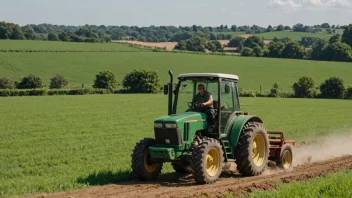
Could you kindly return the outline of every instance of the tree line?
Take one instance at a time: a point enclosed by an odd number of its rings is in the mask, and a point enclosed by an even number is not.
[[[280,87],[278,83],[274,83],[273,87],[268,94],[258,93],[257,91],[251,90],[244,92],[240,91],[240,96],[249,97],[272,97],[295,98],[314,98],[337,99],[352,99],[352,85],[346,87],[342,78],[334,76],[327,78],[323,82],[319,84],[314,81],[312,77],[307,76],[303,76],[298,79],[298,81],[293,83],[291,87],[293,89],[293,93],[291,92],[284,92],[278,87]]]
[[[255,35],[245,38],[238,36],[230,40],[227,47],[235,47],[237,52],[239,52],[242,56],[261,57],[286,58],[295,59],[321,60],[332,61],[343,61],[345,62],[352,61],[352,24],[349,25],[344,27],[344,30],[342,35],[337,34],[333,36],[328,40],[326,40],[316,37],[302,37],[301,41],[297,41],[287,37],[279,39],[275,37],[268,45],[264,43],[263,37]],[[199,51],[205,52],[205,50],[222,52],[224,48],[220,47],[214,48],[210,47],[211,41],[206,39],[196,36],[189,39],[181,41],[174,48],[178,50]]]
[[[101,89],[105,90],[104,93],[122,92],[127,93],[155,93],[161,90],[162,87],[160,83],[160,79],[156,71],[154,71],[143,69],[135,69],[130,72],[126,74],[122,81],[122,86],[123,88],[118,91],[115,90],[118,88],[117,77],[112,71],[104,70],[95,75],[93,82],[92,88],[101,91]],[[18,90],[41,89],[45,88],[46,86],[43,80],[38,76],[31,74],[25,76],[19,81],[13,81],[6,77],[0,77],[0,90],[3,96],[10,96],[15,93],[19,94]],[[58,74],[50,78],[49,87],[51,93],[55,93],[68,94],[73,91],[74,95],[84,92],[84,85],[82,85],[82,89],[69,89],[69,81],[62,75]],[[37,94],[41,94],[44,92],[38,91]],[[92,93],[96,93],[93,89]]]
[[[231,32],[244,32],[248,34],[252,34],[275,31],[282,31],[287,30],[299,32],[317,32],[326,31],[332,34],[336,32],[336,29],[344,28],[346,26],[332,25],[330,26],[327,22],[320,25],[308,26],[299,23],[291,27],[282,25],[274,26],[262,27],[255,25],[250,26],[246,25],[240,26],[233,25],[229,26],[225,25],[215,26],[217,27],[205,26],[206,27],[196,25],[190,26],[151,26],[147,27],[129,26],[111,26],[99,25],[70,26],[46,24],[29,24],[21,27],[18,24],[2,22],[0,24],[0,39],[27,40],[42,40],[59,41],[82,42],[108,42],[112,40],[134,40],[150,42],[177,42],[189,39],[195,36],[206,38],[212,40],[216,40],[231,39]]]
[[[68,81],[63,75],[54,75],[50,80],[49,90],[43,89],[44,83],[40,77],[30,74],[24,77],[18,82],[14,82],[5,77],[0,78],[0,96],[24,96],[47,95],[74,95],[97,94],[122,93],[156,93],[162,90],[160,79],[156,71],[141,69],[135,69],[126,74],[122,81],[123,89],[117,90],[117,80],[116,75],[112,72],[107,70],[101,71],[96,75],[91,89],[84,88],[80,89],[67,89]],[[345,87],[343,79],[336,77],[330,77],[320,84],[317,84],[312,77],[303,76],[292,84],[293,93],[282,92],[278,83],[275,83],[268,94],[257,93],[256,91],[239,92],[239,95],[243,97],[279,97],[302,98],[318,98],[341,99],[352,99],[352,86]]]

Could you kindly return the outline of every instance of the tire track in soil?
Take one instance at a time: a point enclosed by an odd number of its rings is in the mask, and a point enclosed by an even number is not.
[[[6,70],[8,70],[13,73],[17,76],[21,76],[20,77],[25,75],[23,71],[19,69],[8,63],[7,63],[1,59],[0,60],[0,66],[4,68]]]
[[[25,196],[30,198],[39,197],[45,198],[50,197],[69,197],[73,198],[80,197],[121,197],[125,198],[138,197],[171,197],[175,198],[192,197],[222,197],[223,194],[227,192],[235,195],[246,194],[255,189],[266,190],[272,190],[276,188],[273,182],[279,181],[286,183],[303,180],[336,172],[343,169],[352,169],[352,154],[327,160],[295,166],[291,172],[279,172],[274,169],[269,169],[267,172],[259,176],[251,177],[243,177],[235,173],[224,172],[221,177],[216,183],[208,185],[196,185],[190,175],[183,175],[175,173],[172,173],[161,175],[157,181],[149,182],[144,182],[133,181],[110,185],[100,186],[69,192],[63,192]]]

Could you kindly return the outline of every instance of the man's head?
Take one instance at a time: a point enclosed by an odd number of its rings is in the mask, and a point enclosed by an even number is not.
[[[204,94],[205,86],[203,84],[199,84],[198,86],[198,90],[201,96],[205,95]]]

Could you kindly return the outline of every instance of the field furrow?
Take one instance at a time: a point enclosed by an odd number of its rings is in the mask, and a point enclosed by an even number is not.
[[[222,178],[216,183],[208,185],[195,185],[191,175],[182,175],[174,173],[166,174],[160,177],[158,181],[152,182],[141,182],[135,181],[118,184],[104,186],[70,192],[64,192],[49,194],[45,194],[45,198],[66,197],[118,197],[122,198],[139,197],[171,197],[175,198],[198,197],[216,197],[221,196],[225,193],[229,193],[237,195],[246,194],[251,191],[259,189],[262,190],[272,190],[276,188],[273,182],[281,181],[282,182],[287,183],[304,180],[337,172],[343,169],[352,169],[352,155],[349,155],[331,159],[326,161],[322,161],[296,166],[293,171],[289,172],[268,173],[260,176],[252,177],[243,177],[238,174],[224,174]],[[38,197],[38,195],[26,196],[27,197]]]

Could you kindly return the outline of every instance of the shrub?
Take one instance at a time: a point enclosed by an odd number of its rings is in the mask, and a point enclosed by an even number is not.
[[[245,38],[237,36],[237,37],[231,39],[228,44],[228,47],[238,47],[242,46],[245,40]]]
[[[5,77],[1,78],[0,79],[0,89],[13,89],[14,87],[14,83],[9,79]]]
[[[348,99],[352,99],[352,85],[351,85],[347,88],[346,93],[346,98]]]
[[[14,96],[42,96],[47,94],[47,91],[44,89],[39,89],[23,90],[10,89],[12,90],[9,89],[5,90],[0,90],[0,95],[1,97]]]
[[[253,55],[257,57],[262,57],[264,54],[264,52],[263,48],[262,48],[258,46],[257,46],[252,49],[253,51]]]
[[[248,91],[240,92],[239,95],[241,97],[257,97],[259,94],[254,90],[250,90]]]
[[[335,98],[335,99],[344,97],[345,89],[343,82],[344,83],[342,79],[338,77],[330,77],[330,78],[326,80],[320,85],[321,97],[326,98]]]
[[[245,46],[241,52],[241,56],[254,56],[253,50],[250,48],[246,47]]]
[[[51,78],[51,80],[49,88],[52,89],[60,89],[66,87],[68,85],[68,81],[61,75],[55,75],[55,76]]]
[[[295,82],[292,87],[294,91],[294,95],[295,97],[306,98],[311,98],[315,96],[316,92],[315,87],[315,83],[313,79],[310,77],[304,76],[300,78],[299,78],[298,82]]]
[[[98,88],[111,89],[116,88],[117,84],[117,82],[116,77],[114,73],[110,71],[105,70],[100,72],[96,76],[96,78],[94,82],[93,88]]]
[[[278,83],[274,83],[272,90],[271,88],[269,95],[268,93],[268,97],[279,97],[280,91],[279,92],[279,87]]]
[[[159,90],[160,90],[161,85],[160,84],[160,80],[158,75],[157,72],[144,69],[134,69],[133,71],[127,74],[124,78],[123,82],[123,86],[128,89],[129,92],[138,93],[155,93]]]
[[[18,83],[18,82],[15,83],[17,88],[20,89],[31,89],[42,88],[43,86],[42,80],[38,77],[32,74],[29,74],[29,75],[22,78],[21,82]]]

